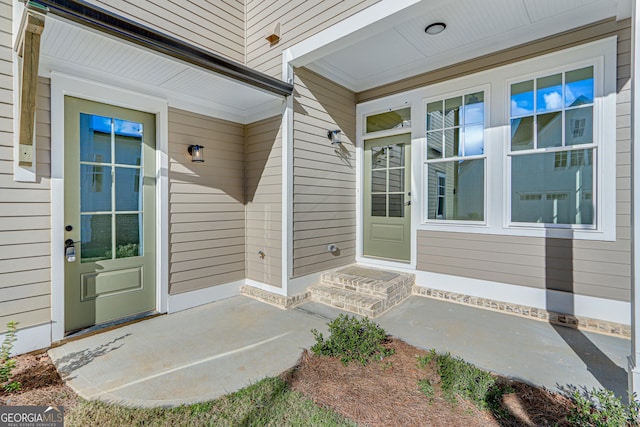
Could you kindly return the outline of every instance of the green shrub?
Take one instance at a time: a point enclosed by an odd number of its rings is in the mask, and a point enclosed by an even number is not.
[[[435,391],[433,386],[429,380],[427,379],[423,379],[418,381],[418,384],[419,390],[431,400],[435,395]]]
[[[568,421],[577,426],[611,427],[634,426],[640,425],[640,405],[635,399],[635,394],[631,405],[625,406],[620,399],[615,396],[613,392],[605,389],[595,389],[583,392],[577,391],[573,392],[574,405],[571,409],[570,415],[567,417]]]
[[[7,331],[1,347],[0,348],[0,384],[5,390],[10,392],[14,391],[18,391],[21,387],[20,383],[16,381],[11,381],[12,376],[12,372],[16,365],[15,359],[11,357],[11,352],[14,343],[17,339],[16,333],[17,329],[17,322],[12,321],[7,324]]]
[[[328,324],[330,336],[326,339],[315,328],[311,331],[316,340],[316,344],[310,348],[313,354],[339,357],[345,366],[352,361],[358,361],[364,365],[375,360],[381,360],[385,357],[393,354],[393,350],[385,348],[383,344],[388,341],[388,335],[382,328],[367,318],[359,320],[355,317],[342,314]]]

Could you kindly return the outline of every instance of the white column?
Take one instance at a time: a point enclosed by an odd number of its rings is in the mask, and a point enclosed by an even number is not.
[[[637,83],[640,77],[640,69],[637,65],[637,59],[640,55],[640,34],[637,29],[640,13],[636,5],[636,0],[633,0],[632,19],[632,57],[631,61],[632,67],[631,97],[632,101],[631,111],[632,117],[631,141],[632,153],[632,269],[631,290],[631,329],[632,351],[629,361],[629,393],[636,393],[636,398],[640,400],[640,328],[637,327],[640,320],[640,198],[640,149],[635,141],[640,141],[640,87]]]

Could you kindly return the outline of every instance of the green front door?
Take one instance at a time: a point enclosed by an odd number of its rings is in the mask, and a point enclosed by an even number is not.
[[[411,249],[410,241],[411,231],[411,221],[410,190],[411,186],[410,159],[411,143],[410,134],[404,134],[395,136],[373,139],[365,141],[364,154],[364,233],[363,252],[365,256],[403,261],[409,261]]]
[[[156,306],[155,265],[155,115],[69,97],[65,97],[65,147],[64,172],[65,216],[65,330],[68,332],[154,310]]]

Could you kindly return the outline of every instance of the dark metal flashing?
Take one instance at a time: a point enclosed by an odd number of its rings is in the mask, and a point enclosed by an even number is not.
[[[48,7],[49,13],[100,31],[194,65],[260,89],[282,96],[290,96],[293,91],[293,85],[254,70],[216,54],[160,32],[81,0],[35,0],[35,2]]]

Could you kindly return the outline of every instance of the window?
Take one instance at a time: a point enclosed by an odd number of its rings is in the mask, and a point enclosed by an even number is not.
[[[511,223],[538,223],[568,225],[576,224],[594,226],[595,222],[593,193],[595,179],[593,161],[597,146],[594,139],[594,66],[588,66],[510,84],[510,149],[509,156],[511,168],[510,186],[511,202]],[[541,198],[531,198],[526,196],[534,193],[541,194]]]
[[[485,106],[484,91],[478,91],[428,102],[426,108],[426,170],[428,211],[426,215],[426,220],[484,221],[485,156],[484,149]]]

